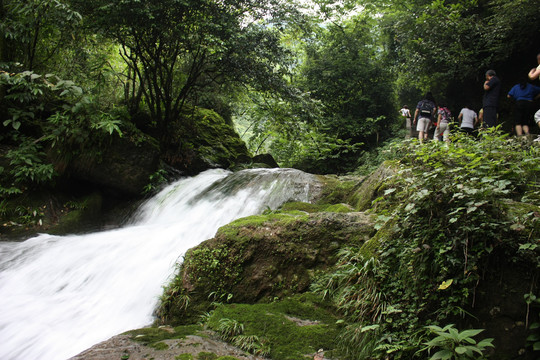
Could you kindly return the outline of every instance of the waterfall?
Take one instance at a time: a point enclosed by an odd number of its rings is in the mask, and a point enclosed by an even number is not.
[[[43,234],[22,242],[0,242],[0,359],[7,360],[59,359],[64,360],[79,353],[97,343],[125,331],[150,325],[154,320],[152,315],[165,284],[186,250],[213,236],[218,228],[238,218],[259,213],[268,208],[274,209],[287,201],[308,201],[319,187],[314,176],[293,169],[257,169],[233,173],[223,170],[210,170],[192,178],[181,179],[165,188],[141,207],[128,225],[118,229],[82,235],[58,236]]]

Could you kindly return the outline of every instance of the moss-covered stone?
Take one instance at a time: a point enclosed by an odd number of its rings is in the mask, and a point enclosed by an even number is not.
[[[131,136],[115,137],[109,146],[100,149],[102,155],[90,154],[81,154],[71,161],[66,172],[75,178],[113,190],[120,193],[132,195],[140,195],[149,181],[150,176],[158,170],[160,149],[156,140],[151,137],[140,132],[136,132]]]
[[[213,312],[207,323],[208,327],[220,333],[224,333],[223,320],[234,321],[243,325],[243,332],[238,335],[249,336],[254,336],[261,344],[265,344],[271,359],[294,360],[307,358],[312,359],[317,350],[322,348],[330,352],[336,345],[341,324],[337,324],[337,318],[326,308],[326,304],[312,294],[305,294],[269,303],[262,303],[250,305],[246,304],[238,304],[220,305]]]
[[[38,233],[47,233],[61,235],[71,233],[78,233],[91,230],[99,229],[104,219],[104,209],[106,200],[100,191],[92,191],[84,193],[66,193],[59,190],[43,190],[6,199],[3,204],[3,216],[0,226],[0,240],[6,239],[15,240],[19,238],[27,238]]]
[[[60,234],[75,233],[84,229],[84,224],[92,222],[92,220],[97,218],[101,214],[103,201],[102,195],[99,192],[95,192],[85,197],[74,203],[67,204],[65,215],[60,217],[57,223],[52,225],[48,228],[48,232],[52,234]]]
[[[228,168],[234,165],[236,159],[243,158],[251,159],[250,155],[245,144],[236,133],[232,124],[228,123],[214,111],[197,107],[189,107],[178,121],[171,125],[170,134],[167,138],[166,143],[161,144],[163,152],[162,159],[168,164],[188,174],[194,174],[210,168]]]
[[[328,212],[345,213],[354,211],[354,210],[351,205],[345,204],[336,204],[332,205],[325,207],[324,211]]]
[[[312,282],[315,271],[328,268],[336,262],[338,249],[345,244],[355,244],[359,246],[370,238],[374,232],[371,217],[362,213],[337,213],[325,212],[309,214],[302,212],[297,214],[277,213],[249,217],[237,220],[219,229],[215,237],[186,252],[180,275],[175,278],[180,284],[172,285],[177,295],[189,296],[191,304],[199,304],[208,301],[209,294],[219,301],[230,301],[252,303],[262,299],[272,299],[306,291]],[[179,320],[186,313],[177,307],[170,307],[162,317]]]
[[[363,181],[364,177],[349,176],[345,177],[339,177],[331,175],[327,175],[323,176],[317,176],[323,185],[323,188],[321,196],[317,201],[318,204],[322,204],[329,205],[343,203],[352,204],[351,198],[355,191]]]
[[[324,185],[321,197],[317,202],[319,204],[329,204],[333,205],[342,203],[351,205],[357,211],[363,211],[371,208],[372,203],[382,192],[389,177],[395,174],[396,164],[390,161],[385,161],[379,168],[368,177],[356,176],[343,176],[341,177],[329,175],[325,176],[319,176],[319,178]],[[341,211],[345,210],[342,206]]]
[[[298,211],[302,211],[308,213],[314,213],[322,211],[322,210],[325,206],[326,205],[321,205],[309,203],[301,202],[291,202],[284,204],[281,208],[282,212]]]
[[[381,193],[384,187],[385,181],[397,171],[394,163],[390,161],[385,161],[378,169],[369,176],[363,180],[359,187],[354,192],[349,203],[358,211],[363,211],[371,208],[372,203]]]

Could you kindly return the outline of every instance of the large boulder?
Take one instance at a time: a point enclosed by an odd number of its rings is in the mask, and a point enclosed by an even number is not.
[[[115,137],[111,144],[105,148],[100,156],[85,156],[84,154],[74,159],[70,164],[68,170],[72,177],[121,193],[131,195],[140,195],[149,181],[150,176],[158,170],[159,164],[159,147],[156,141],[152,137],[141,135],[135,139],[127,136],[121,137]]]
[[[212,110],[195,107],[188,109],[180,119],[171,125],[170,134],[164,138],[164,142],[161,144],[162,152],[162,158],[164,162],[186,174],[192,175],[211,168],[229,168],[235,165],[236,159],[252,159],[245,144],[236,132],[233,126]]]
[[[337,251],[345,244],[362,244],[373,235],[373,222],[369,216],[359,212],[323,212],[311,213],[292,211],[293,212],[254,216],[238,220],[219,229],[215,237],[188,251],[183,264],[181,274],[184,288],[193,296],[205,299],[213,292],[224,294],[232,294],[234,301],[251,303],[264,298],[270,299],[301,292],[308,290],[316,271],[326,269],[337,262]]]

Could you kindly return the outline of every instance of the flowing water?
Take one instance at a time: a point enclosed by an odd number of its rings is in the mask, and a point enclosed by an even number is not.
[[[83,235],[57,236],[43,234],[25,241],[0,243],[0,360],[66,359],[116,334],[151,324],[162,288],[173,273],[175,266],[186,250],[213,236],[219,227],[241,217],[259,213],[268,208],[275,209],[288,200],[308,201],[318,187],[315,177],[292,169],[262,169],[242,171],[234,174],[223,170],[210,170],[196,177],[181,180],[167,187],[143,205],[128,225],[119,229]]]

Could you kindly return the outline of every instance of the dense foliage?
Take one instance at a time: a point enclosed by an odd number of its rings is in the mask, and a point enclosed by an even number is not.
[[[410,359],[415,354],[422,359],[426,354],[419,351],[428,338],[424,326],[446,325],[457,321],[464,326],[473,322],[469,314],[474,305],[478,286],[491,280],[484,274],[487,268],[495,265],[517,267],[534,279],[540,267],[537,238],[540,230],[537,209],[540,204],[539,149],[495,132],[486,132],[480,142],[468,137],[459,137],[449,146],[436,143],[418,145],[405,143],[398,145],[399,160],[397,175],[387,182],[383,197],[375,200],[381,223],[379,235],[361,248],[350,248],[342,251],[340,264],[334,272],[323,277],[315,288],[323,294],[330,297],[352,322],[343,336],[343,346],[353,359],[383,358],[385,353],[392,353],[395,358]]]

